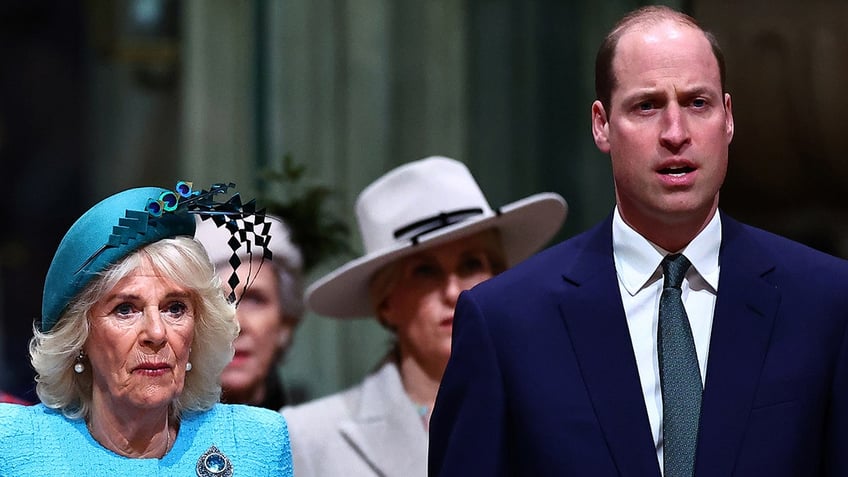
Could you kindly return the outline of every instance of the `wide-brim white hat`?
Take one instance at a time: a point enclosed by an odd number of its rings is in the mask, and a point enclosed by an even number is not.
[[[373,275],[383,267],[406,256],[492,228],[498,229],[508,267],[530,256],[546,244],[562,226],[567,214],[567,202],[557,193],[539,193],[503,206],[496,210],[491,208],[467,167],[457,160],[435,156],[408,163],[391,170],[364,189],[357,198],[355,210],[365,252],[363,256],[348,262],[310,285],[306,292],[307,306],[316,313],[339,318],[367,317],[375,314],[368,287]]]

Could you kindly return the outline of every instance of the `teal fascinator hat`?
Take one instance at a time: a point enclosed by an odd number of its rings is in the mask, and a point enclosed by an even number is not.
[[[243,205],[237,192],[224,202],[215,202],[215,196],[225,192],[235,184],[215,184],[208,190],[194,191],[190,182],[178,182],[174,191],[156,187],[134,188],[117,193],[99,202],[81,216],[70,228],[60,243],[47,273],[43,292],[41,330],[46,333],[54,326],[68,305],[96,276],[143,246],[168,238],[195,235],[196,215],[205,220],[211,220],[219,227],[226,227],[232,236],[231,247],[240,248],[245,241],[262,248],[263,258],[271,259],[271,253],[266,246],[271,237],[267,233],[270,225],[265,220],[264,211],[257,211],[253,201]],[[234,270],[232,280],[238,281],[235,270],[239,263],[238,257],[230,262]]]

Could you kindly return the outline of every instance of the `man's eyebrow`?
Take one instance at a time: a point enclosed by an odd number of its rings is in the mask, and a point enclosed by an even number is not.
[[[707,96],[711,95],[716,94],[720,96],[721,91],[704,84],[696,84],[689,87],[685,87],[678,90],[678,93],[682,93],[682,95],[690,96],[701,95]]]
[[[651,87],[652,88],[642,88],[634,90],[621,94],[621,103],[630,103],[639,102],[645,100],[654,99],[663,96],[660,89]]]

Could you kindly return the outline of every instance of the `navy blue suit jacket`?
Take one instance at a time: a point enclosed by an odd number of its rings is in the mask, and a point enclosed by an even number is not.
[[[614,268],[610,216],[597,227],[549,249],[461,295],[455,314],[452,354],[440,388],[430,427],[429,470],[430,476],[660,476],[660,471]],[[696,462],[697,476],[788,476],[848,475],[848,262],[763,231],[739,223],[722,214],[721,268],[704,389]]]

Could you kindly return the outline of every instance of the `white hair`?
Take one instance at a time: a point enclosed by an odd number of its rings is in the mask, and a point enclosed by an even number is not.
[[[91,411],[92,381],[90,368],[78,375],[72,368],[89,335],[89,314],[92,306],[109,293],[120,280],[130,274],[144,263],[149,263],[162,275],[188,288],[195,302],[195,325],[190,358],[194,367],[186,375],[183,392],[172,405],[171,414],[176,417],[186,410],[199,411],[210,409],[220,398],[220,374],[232,358],[234,352],[232,344],[239,331],[234,306],[226,301],[219,280],[202,245],[190,237],[176,237],[155,242],[142,248],[105,270],[71,301],[51,331],[42,332],[36,327],[29,347],[32,365],[36,372],[37,392],[40,399],[46,406],[59,410],[69,418],[87,418]]]

